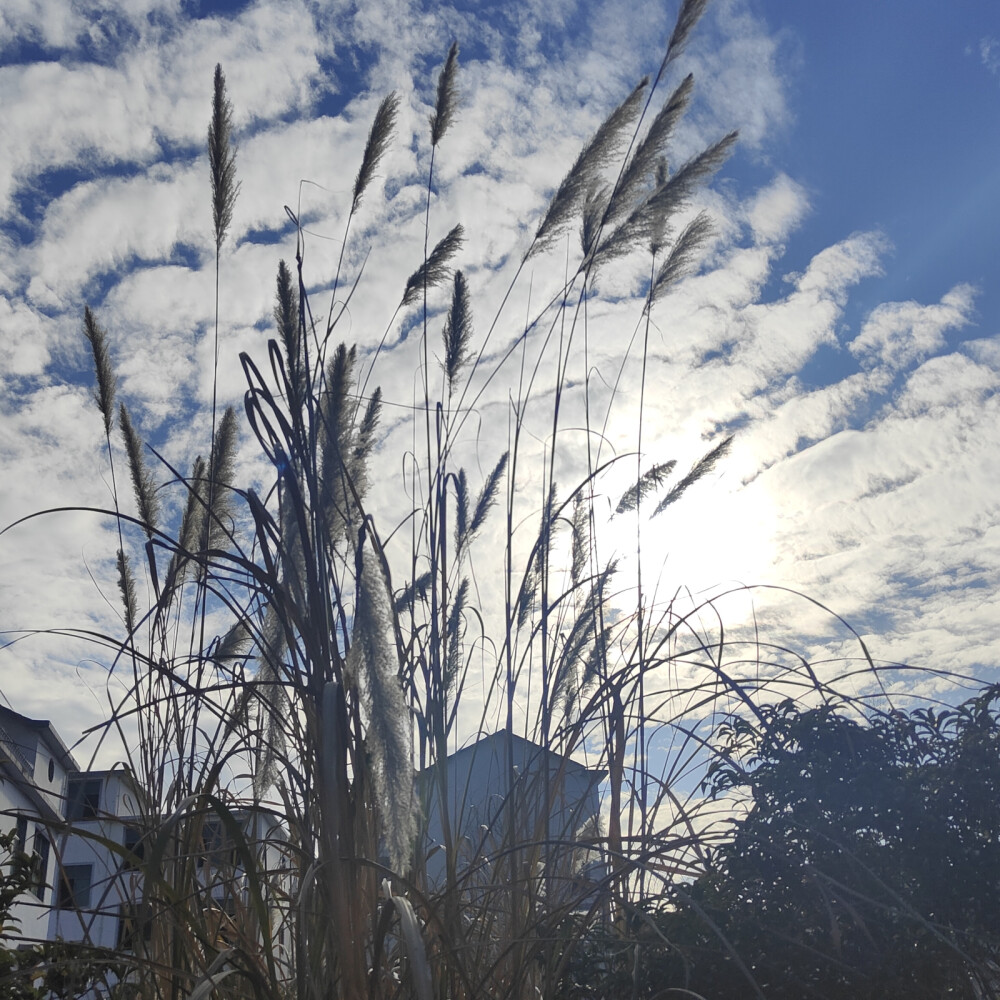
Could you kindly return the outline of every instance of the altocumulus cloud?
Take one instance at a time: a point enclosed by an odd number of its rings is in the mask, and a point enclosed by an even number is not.
[[[227,17],[192,18],[176,2],[120,4],[114,17],[100,5],[14,2],[0,13],[0,39],[7,39],[0,82],[9,142],[0,169],[0,283],[3,524],[44,506],[110,504],[102,430],[89,398],[89,366],[79,329],[84,302],[91,302],[108,328],[122,391],[158,452],[183,471],[207,441],[214,265],[204,146],[212,68],[222,62],[235,108],[241,192],[222,269],[221,399],[239,404],[243,389],[237,351],[263,352],[270,330],[275,264],[295,254],[295,235],[282,206],[291,206],[305,228],[305,275],[317,308],[325,314],[357,165],[376,103],[391,88],[403,94],[398,135],[343,249],[349,274],[364,272],[345,319],[365,370],[379,350],[373,381],[385,392],[386,418],[370,499],[387,524],[407,517],[397,458],[412,446],[411,408],[419,401],[412,311],[393,316],[403,282],[421,260],[431,81],[453,36],[462,44],[460,119],[439,150],[430,219],[432,244],[460,221],[468,234],[460,261],[469,281],[479,343],[485,338],[551,192],[602,118],[661,57],[668,19],[660,4],[516,2],[493,20],[443,4],[376,1],[359,6],[260,2]],[[782,47],[742,0],[718,2],[675,71],[696,75],[696,102],[676,137],[681,160],[736,126],[743,130],[742,150],[689,209],[709,211],[716,229],[699,272],[684,281],[653,312],[642,449],[645,458],[691,464],[721,432],[737,431],[734,451],[695,497],[644,529],[646,555],[670,589],[686,586],[700,598],[734,582],[783,584],[814,596],[854,621],[876,656],[970,674],[997,662],[995,594],[1000,584],[996,518],[1000,349],[975,326],[975,289],[964,283],[924,301],[882,302],[856,323],[847,308],[856,289],[892,266],[888,240],[874,229],[816,245],[795,273],[784,265],[787,243],[809,229],[809,185],[769,164],[770,142],[792,128]],[[114,535],[106,519],[76,513],[33,522],[2,537],[0,599],[7,629],[81,626],[114,631]],[[591,303],[587,363],[575,360],[564,405],[567,427],[589,414],[603,429],[603,457],[634,449],[641,366],[620,362],[622,345],[643,332],[635,325],[648,262],[629,259],[607,274]],[[101,715],[106,663],[93,649],[61,638],[18,641],[3,648],[4,692],[20,711],[62,720],[68,730]],[[575,236],[529,268],[505,303],[485,353],[494,362],[517,342],[526,320],[560,288],[565,258],[579,253]],[[469,469],[489,469],[506,448],[513,369],[477,386],[459,455]],[[759,591],[756,611],[780,636],[818,658],[853,655],[826,617],[770,591]],[[541,408],[528,427],[538,437],[538,474],[526,473],[523,513],[539,508],[546,427]],[[585,475],[583,440],[556,473],[568,487]],[[238,464],[249,482],[267,474],[246,434]],[[611,502],[629,481],[624,467],[597,485]],[[75,679],[52,700],[37,679]],[[493,524],[482,537],[484,559],[499,545]],[[538,399],[551,390],[553,371],[541,365]],[[749,620],[745,606],[733,606],[734,628]]]

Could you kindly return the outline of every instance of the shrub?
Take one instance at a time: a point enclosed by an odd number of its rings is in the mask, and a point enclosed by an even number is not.
[[[676,890],[672,910],[661,912],[655,923],[670,947],[650,946],[646,974],[653,989],[668,978],[709,997],[744,997],[755,982],[767,998],[983,997],[997,995],[1000,946],[995,917],[1000,899],[1000,690],[995,685],[954,709],[887,713],[859,721],[855,713],[833,704],[806,710],[788,701],[765,709],[759,724],[740,717],[720,732],[720,756],[710,770],[713,795],[740,788],[753,795],[749,815],[737,822],[731,838],[713,851],[705,872],[692,885]]]

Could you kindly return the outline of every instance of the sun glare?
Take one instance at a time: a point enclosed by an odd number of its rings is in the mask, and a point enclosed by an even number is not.
[[[637,519],[635,512],[612,517],[597,531],[597,547],[603,559],[620,558],[620,583],[635,584],[637,566],[641,569],[643,590],[655,601],[666,601],[680,592],[699,600],[737,586],[779,582],[774,579],[776,522],[775,503],[758,483],[734,489],[723,487],[714,477],[697,484],[676,504],[652,519],[644,509]]]

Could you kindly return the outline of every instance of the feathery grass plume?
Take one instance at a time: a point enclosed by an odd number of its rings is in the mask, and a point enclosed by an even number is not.
[[[424,263],[411,275],[406,284],[401,306],[406,306],[416,300],[425,287],[429,289],[442,283],[451,272],[449,265],[451,259],[464,243],[464,230],[461,224],[457,224],[435,247]]]
[[[461,270],[457,270],[454,275],[454,289],[452,303],[442,334],[444,343],[445,355],[444,367],[450,396],[454,388],[455,381],[461,369],[469,361],[469,344],[473,331],[467,284]]]
[[[216,249],[218,254],[230,226],[240,185],[236,180],[235,148],[231,141],[233,109],[226,93],[225,77],[219,64],[215,66],[212,115],[208,130],[208,147],[211,175],[213,218]]]
[[[296,398],[289,401],[289,405],[294,408],[301,406],[306,393],[306,373],[302,356],[299,317],[298,288],[286,263],[282,258],[279,262],[276,283],[276,300],[273,315],[285,355],[289,379]]]
[[[527,622],[537,596],[539,581],[534,560],[524,576],[515,607],[515,618],[517,630],[521,630]]]
[[[449,611],[446,630],[447,652],[444,682],[444,687],[447,692],[451,690],[459,674],[461,646],[461,622],[468,599],[469,587],[469,581],[467,577],[463,577],[458,590],[453,599]]]
[[[353,461],[353,471],[357,491],[360,497],[365,495],[367,485],[366,462],[374,445],[375,433],[381,413],[382,405],[382,392],[381,387],[376,387],[369,398],[362,421],[357,433],[352,453]]]
[[[662,75],[667,65],[681,54],[686,45],[695,26],[704,13],[709,0],[683,0],[675,25],[668,43],[667,50],[658,75]]]
[[[678,500],[688,488],[710,472],[719,460],[727,454],[735,437],[730,436],[703,456],[691,469],[661,500],[653,512],[653,516],[658,515],[670,505]]]
[[[681,278],[690,272],[699,252],[711,237],[713,232],[713,226],[707,213],[701,212],[680,234],[667,257],[657,272],[649,292],[649,302],[650,306],[660,298]]]
[[[288,648],[284,629],[273,605],[269,603],[265,610],[257,654],[257,671],[254,681],[254,690],[260,701],[261,736],[256,755],[253,780],[256,794],[263,795],[276,779],[276,765],[286,751],[286,737],[283,723],[290,710],[290,700],[283,682],[283,660]]]
[[[541,514],[537,546],[539,552],[543,552],[550,548],[556,534],[561,526],[560,522],[556,515],[559,506],[558,497],[558,485],[553,479],[550,483]]]
[[[635,206],[642,190],[656,175],[657,165],[661,161],[664,148],[689,104],[693,92],[694,78],[690,73],[674,91],[653,120],[643,140],[639,143],[625,168],[619,181],[607,213],[605,224],[614,225],[630,212]]]
[[[142,442],[133,425],[125,404],[121,403],[119,407],[119,422],[127,453],[131,477],[138,510],[147,537],[152,538],[158,522],[159,510],[159,500],[153,478],[145,462],[142,451]]]
[[[199,454],[194,461],[188,488],[188,496],[182,516],[178,536],[178,548],[190,552],[194,551],[201,532],[201,523],[204,516],[204,507],[200,500],[200,490],[206,476],[207,470],[204,459]]]
[[[583,672],[579,667],[587,661],[584,652],[597,632],[597,611],[604,601],[607,584],[617,570],[617,561],[611,561],[597,577],[591,587],[563,645],[553,684],[553,703],[562,702],[564,711],[568,711],[571,702],[580,690],[579,682]]]
[[[685,204],[698,186],[718,170],[731,154],[738,139],[739,131],[733,130],[717,142],[689,160],[652,193],[648,201],[649,208],[653,215],[668,219]]]
[[[500,481],[506,469],[509,453],[505,451],[489,475],[477,499],[472,519],[469,526],[468,537],[471,538],[482,526],[490,510],[496,501]]]
[[[280,541],[277,562],[281,582],[286,587],[289,601],[301,603],[307,599],[307,592],[305,550],[301,524],[295,502],[288,498],[287,491],[282,494],[279,506]]]
[[[610,194],[610,185],[596,185],[587,193],[583,207],[581,225],[581,248],[584,256],[588,256],[593,248],[600,233],[607,211]]]
[[[654,219],[650,228],[649,249],[655,258],[660,253],[668,237],[669,231],[668,220],[663,214]],[[654,190],[658,189],[665,185],[669,177],[669,169],[667,157],[662,155],[656,163],[655,172],[655,183]]]
[[[453,121],[457,107],[457,88],[456,83],[458,47],[457,41],[452,41],[445,64],[438,78],[435,110],[429,120],[431,131],[432,146],[436,146]]]
[[[597,632],[583,667],[579,681],[578,692],[581,696],[585,695],[596,681],[603,675],[607,659],[607,651],[613,629],[609,626]]]
[[[368,459],[375,444],[375,433],[381,413],[382,399],[382,387],[376,387],[369,399],[360,425],[354,433],[347,456],[346,466],[350,485],[350,495],[345,494],[346,510],[352,506],[357,507],[367,494],[369,482],[368,471]]]
[[[455,494],[455,544],[456,552],[460,552],[465,542],[468,529],[470,505],[467,475],[463,467],[453,479]]]
[[[518,596],[515,609],[515,618],[517,631],[523,629],[527,622],[536,602],[539,584],[538,575],[533,564],[525,574]]]
[[[395,642],[389,591],[381,562],[370,537],[362,532],[356,557],[356,601],[351,645],[348,656],[348,668],[361,682],[360,687],[368,720],[367,740],[385,839],[392,867],[398,872],[404,871],[417,832],[418,820],[413,767],[410,718],[399,677],[400,666]]]
[[[387,151],[393,136],[400,100],[397,94],[394,90],[381,101],[370,130],[359,170],[354,183],[352,207],[352,214],[357,212],[366,189],[370,183],[381,160]]]
[[[574,498],[572,521],[572,535],[571,550],[572,554],[571,573],[571,581],[575,588],[580,582],[587,565],[591,549],[590,518],[589,507],[582,493],[578,492]]]
[[[329,538],[336,544],[351,525],[356,530],[359,519],[358,503],[366,495],[368,482],[367,461],[375,441],[375,433],[381,412],[382,395],[380,387],[375,389],[369,399],[359,426],[355,427],[354,420],[356,405],[353,395],[356,349],[340,343],[327,365],[326,387],[321,397],[319,447],[320,456],[319,493],[322,508],[326,513]]]
[[[547,555],[560,525],[554,514],[557,508],[558,485],[553,481],[550,485],[541,514],[538,535],[530,560],[524,574],[516,603],[515,612],[516,624],[518,631],[524,627],[535,604],[542,579],[542,568],[547,564]]]
[[[109,436],[113,419],[114,403],[117,386],[117,380],[113,372],[107,347],[106,332],[97,322],[95,317],[89,306],[86,306],[84,316],[84,333],[90,343],[95,368],[97,387],[93,392],[93,397],[103,417],[105,432]]]
[[[253,644],[253,638],[247,623],[238,620],[218,641],[213,652],[213,659],[223,664],[246,657],[249,653]]]
[[[339,343],[331,360],[327,363],[326,386],[322,400],[323,432],[325,436],[341,445],[345,444],[349,438],[351,419],[351,392],[354,382],[354,371],[357,353],[354,344],[349,349],[345,343]],[[343,447],[341,456],[346,456],[347,448]]]
[[[213,472],[213,481],[211,490],[207,482],[201,483],[201,496],[210,506],[205,513],[202,532],[204,549],[223,548],[229,539],[230,526],[234,513],[234,499],[231,487],[234,480],[237,443],[237,422],[234,408],[230,406],[226,408],[217,430],[213,446],[210,468]]]
[[[655,464],[642,474],[638,481],[630,487],[622,496],[615,510],[615,514],[621,514],[630,511],[637,510],[642,501],[649,493],[663,485],[667,477],[676,465],[676,460],[670,460],[666,462]]]
[[[639,113],[648,78],[644,77],[627,98],[608,116],[582,151],[554,195],[526,255],[526,259],[548,248],[565,228],[578,208],[592,190],[601,186],[601,173],[619,153],[628,128],[633,124]]]
[[[601,243],[594,255],[594,269],[598,268],[611,259],[625,255],[639,246],[652,242],[663,230],[670,217],[684,207],[698,185],[718,169],[729,156],[739,134],[734,131],[691,159],[657,188]]]
[[[125,622],[127,631],[130,636],[135,632],[136,624],[138,619],[137,600],[134,580],[129,563],[128,556],[120,548],[117,553],[118,585],[125,614]]]
[[[325,511],[331,540],[335,542],[339,540],[350,521],[351,500],[348,485],[351,475],[351,391],[357,350],[340,343],[327,365],[326,386],[320,401],[320,425],[319,442],[320,460],[319,491],[321,508]]]
[[[396,598],[393,606],[398,615],[409,609],[418,601],[426,600],[427,591],[434,577],[433,570],[427,570],[418,577],[410,584],[405,587]]]
[[[202,488],[207,471],[204,459],[200,456],[196,456],[188,483],[188,494],[177,535],[176,542],[164,580],[162,595],[164,607],[168,607],[173,597],[184,580],[191,555],[195,553],[202,530],[205,514],[205,509],[202,497]]]

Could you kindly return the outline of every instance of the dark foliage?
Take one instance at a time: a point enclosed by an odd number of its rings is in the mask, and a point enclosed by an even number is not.
[[[739,789],[753,796],[749,815],[736,823],[732,839],[711,856],[707,872],[693,884],[679,887],[671,905],[652,915],[656,932],[639,956],[645,996],[654,996],[669,983],[714,998],[762,995],[770,1000],[977,997],[1000,997],[1000,686],[994,686],[954,709],[887,713],[861,723],[833,705],[807,710],[788,701],[764,711],[762,724],[736,718],[720,731],[720,756],[707,781],[713,796]]]

